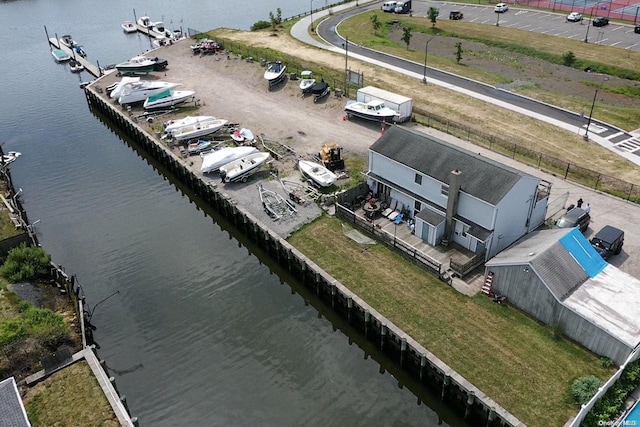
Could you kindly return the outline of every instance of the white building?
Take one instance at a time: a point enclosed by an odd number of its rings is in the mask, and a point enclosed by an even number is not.
[[[550,187],[548,182],[430,136],[400,126],[392,126],[369,148],[369,168],[367,174],[369,188],[381,199],[401,203],[405,213],[415,220],[415,234],[431,245],[446,244],[453,242],[477,254],[485,253],[485,261],[544,223]]]

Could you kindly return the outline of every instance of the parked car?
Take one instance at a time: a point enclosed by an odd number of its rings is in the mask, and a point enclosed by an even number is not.
[[[593,20],[592,25],[595,27],[601,27],[605,26],[609,24],[609,19],[606,17],[597,17]]]
[[[449,19],[452,20],[458,20],[463,19],[463,15],[464,16],[462,12],[458,10],[452,10],[451,12],[450,10]]]
[[[635,28],[634,29],[634,33],[639,34],[640,34],[640,24],[636,24]]]
[[[608,225],[606,225],[591,238],[590,242],[603,259],[607,260],[611,255],[616,254],[614,255],[620,254],[624,241],[624,232],[618,228]]]
[[[557,220],[555,224],[556,228],[570,228],[577,227],[580,231],[584,233],[587,229],[590,222],[590,214],[585,210],[581,208],[573,208],[568,211],[561,217]]]
[[[575,12],[571,12],[567,17],[567,21],[573,22],[577,22],[582,21],[583,17],[581,13]]]
[[[508,11],[508,5],[505,3],[498,3],[494,8],[494,12],[499,13],[503,13],[507,11]]]

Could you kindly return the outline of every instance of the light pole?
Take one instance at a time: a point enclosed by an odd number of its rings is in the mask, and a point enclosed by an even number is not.
[[[311,31],[313,34],[314,30],[313,15],[313,0],[310,0],[310,8],[311,26]]]
[[[426,41],[425,50],[424,68],[423,73],[423,83],[426,84],[427,84],[426,72],[427,70],[427,61],[428,49],[428,45],[431,40],[437,36],[435,35],[434,35]]]
[[[586,43],[588,43],[588,40],[589,28],[592,24],[592,21],[593,9],[598,6],[598,3],[592,7],[590,11],[589,21],[587,27],[586,33],[584,41]]]
[[[590,124],[592,120],[592,117],[597,97],[598,92],[604,83],[604,82],[608,80],[609,79],[605,77],[603,81],[601,83],[596,89],[594,95],[590,112],[585,131],[583,138],[586,141],[590,140],[589,139],[589,135],[588,135]]]
[[[345,43],[343,43],[343,46],[345,50],[345,87],[344,94],[348,96],[348,79],[349,81],[348,74],[348,37],[345,38]]]

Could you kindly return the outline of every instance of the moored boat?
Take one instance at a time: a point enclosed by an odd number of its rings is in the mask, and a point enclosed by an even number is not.
[[[61,49],[57,49],[55,48],[51,50],[51,53],[55,61],[59,63],[68,61],[72,58],[71,57],[67,52]]]
[[[200,137],[211,134],[216,132],[226,125],[228,121],[225,119],[216,119],[201,123],[201,122],[187,126],[182,127],[176,130],[172,131],[171,136],[178,141],[182,141]]]
[[[158,94],[149,97],[144,101],[143,108],[146,109],[154,109],[171,107],[184,102],[194,97],[195,91],[188,90],[182,91],[166,90]]]
[[[227,183],[239,181],[246,182],[250,176],[256,173],[267,161],[270,157],[270,154],[266,152],[257,152],[245,156],[226,164],[219,169],[222,176],[223,181]]]
[[[76,41],[70,36],[72,35],[64,35],[59,39],[60,43],[61,43],[71,49],[77,45]]]
[[[136,56],[127,61],[120,63],[115,66],[117,70],[121,73],[125,74],[144,73],[148,73],[153,71],[156,65],[155,61],[152,60],[144,56]]]
[[[373,100],[368,102],[362,102],[348,101],[344,109],[344,110],[348,117],[354,116],[368,120],[383,122],[394,122],[399,113],[390,108],[385,106],[384,102],[380,100]]]
[[[121,25],[122,28],[125,33],[134,33],[138,31],[138,30],[134,22],[132,21],[124,21]]]
[[[9,151],[9,152],[3,155],[0,159],[0,163],[5,164],[11,163],[21,156],[21,153],[16,151]]]
[[[305,160],[298,160],[298,167],[303,176],[307,178],[317,185],[324,187],[329,187],[334,184],[337,179],[337,175],[332,172],[324,166],[317,163]]]
[[[69,62],[70,71],[74,73],[78,73],[84,70],[84,66],[81,63],[74,59],[71,59]]]
[[[257,148],[246,146],[240,147],[225,147],[205,154],[201,154],[202,158],[201,173],[213,173],[218,172],[220,168],[232,161],[250,154],[258,152]]]

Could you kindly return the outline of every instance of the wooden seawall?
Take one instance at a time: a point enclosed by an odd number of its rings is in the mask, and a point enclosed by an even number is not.
[[[307,288],[313,291],[322,302],[347,321],[348,325],[363,336],[385,354],[406,373],[420,383],[438,391],[442,399],[459,410],[472,425],[492,427],[503,426],[524,426],[524,424],[396,326],[290,244],[233,201],[231,197],[221,189],[204,181],[189,168],[187,162],[175,154],[165,145],[157,141],[122,110],[106,101],[98,92],[98,87],[93,83],[85,88],[86,99],[91,109],[102,114],[115,124],[119,130],[133,139],[152,157],[169,171],[182,183],[230,222],[237,230],[245,235]]]

